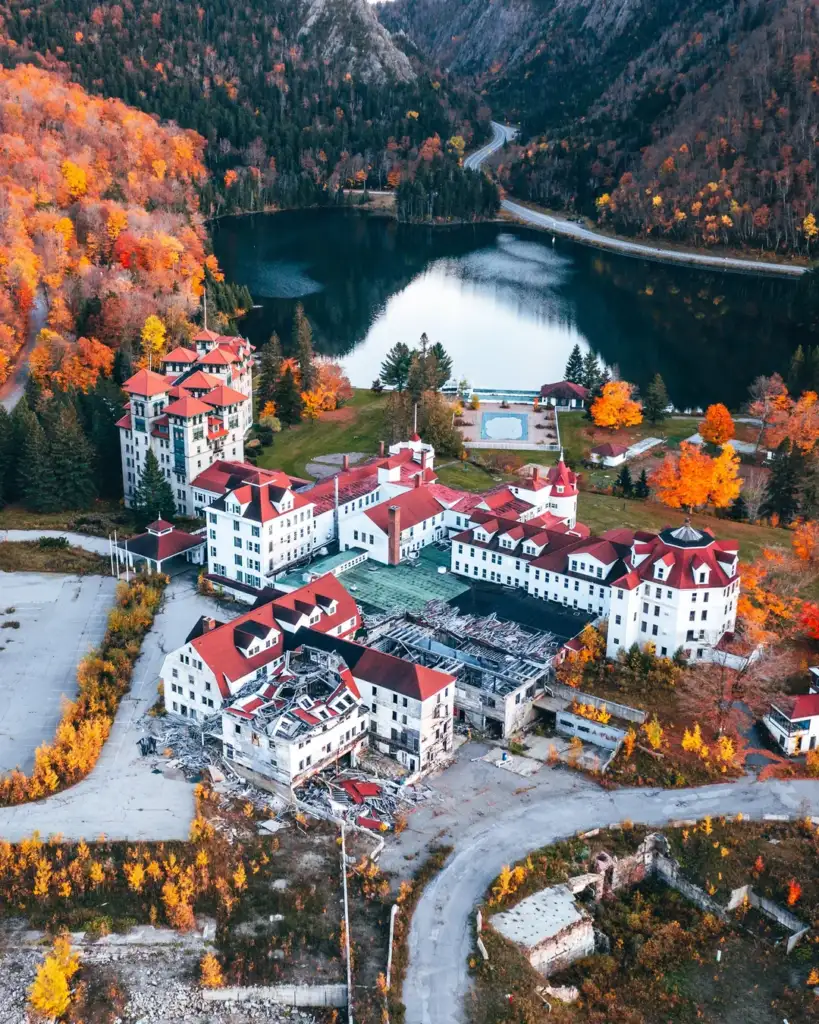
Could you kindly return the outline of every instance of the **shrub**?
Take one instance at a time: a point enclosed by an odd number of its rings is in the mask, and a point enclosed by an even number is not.
[[[40,537],[38,541],[39,547],[43,549],[67,549],[69,546],[68,538],[64,536],[60,536],[58,537]]]

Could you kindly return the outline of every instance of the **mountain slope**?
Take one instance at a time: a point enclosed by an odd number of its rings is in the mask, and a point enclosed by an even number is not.
[[[345,186],[380,188],[390,179],[412,177],[425,141],[461,136],[469,146],[487,134],[485,110],[481,124],[478,99],[443,75],[432,76],[419,60],[399,47],[365,0],[203,0],[197,3],[157,0],[126,4],[100,0],[41,0],[25,7],[14,0],[0,0],[0,59],[6,66],[29,60],[69,74],[91,92],[111,96],[195,130],[207,139],[206,159],[215,182],[202,192],[207,213],[331,202]],[[441,158],[455,162],[455,155],[444,149]]]
[[[521,121],[524,148],[504,158],[501,179],[519,196],[596,217],[623,233],[670,237],[691,244],[721,244],[803,254],[811,250],[818,233],[811,217],[817,210],[816,126],[819,122],[819,16],[816,5],[794,0],[498,0],[398,0],[393,10],[381,10],[386,24],[405,31],[435,59],[475,75],[496,115]]]

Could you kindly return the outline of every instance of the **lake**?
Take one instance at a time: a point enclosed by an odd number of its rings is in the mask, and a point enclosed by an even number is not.
[[[212,224],[213,248],[228,279],[247,285],[259,306],[242,322],[242,331],[259,346],[276,330],[288,350],[294,306],[301,301],[313,325],[316,350],[340,360],[354,385],[368,387],[378,375],[382,358],[397,340],[414,346],[422,333],[443,344],[452,357],[455,376],[478,388],[533,389],[561,378],[573,344],[593,351],[624,378],[644,387],[657,371],[663,375],[672,399],[680,408],[722,401],[735,408],[743,401],[750,380],[761,373],[785,372],[795,346],[819,343],[800,323],[799,285],[792,279],[711,272],[617,256],[527,228],[495,224],[442,228],[401,225],[391,219],[357,212],[309,210],[224,219]]]

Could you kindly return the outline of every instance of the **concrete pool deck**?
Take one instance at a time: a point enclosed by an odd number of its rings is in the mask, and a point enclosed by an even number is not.
[[[559,451],[559,432],[554,409],[549,405],[535,411],[532,406],[521,403],[506,409],[495,406],[491,408],[465,409],[459,418],[457,424],[467,448],[506,449],[541,451]]]

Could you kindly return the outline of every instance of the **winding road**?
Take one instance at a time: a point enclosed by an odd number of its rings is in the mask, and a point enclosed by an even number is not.
[[[501,208],[517,219],[536,227],[546,229],[584,244],[588,244],[636,257],[664,262],[674,262],[724,271],[771,274],[800,277],[808,268],[791,264],[718,256],[695,252],[689,252],[612,237],[588,228],[579,222],[537,211],[505,198],[501,203]],[[478,170],[489,157],[517,135],[517,129],[492,121],[493,139],[464,160],[464,168]]]
[[[560,792],[532,803],[515,805],[476,825],[456,841],[455,848],[442,872],[429,884],[415,910],[409,937],[409,965],[403,989],[407,1024],[462,1024],[468,1017],[463,1004],[469,988],[467,960],[472,944],[472,915],[485,890],[504,864],[511,864],[534,849],[580,832],[628,820],[658,826],[676,820],[742,813],[745,817],[759,819],[767,815],[794,817],[806,814],[819,815],[819,783],[808,781],[759,783],[748,778],[737,783],[674,791],[626,789],[608,792],[589,782],[568,793]]]

